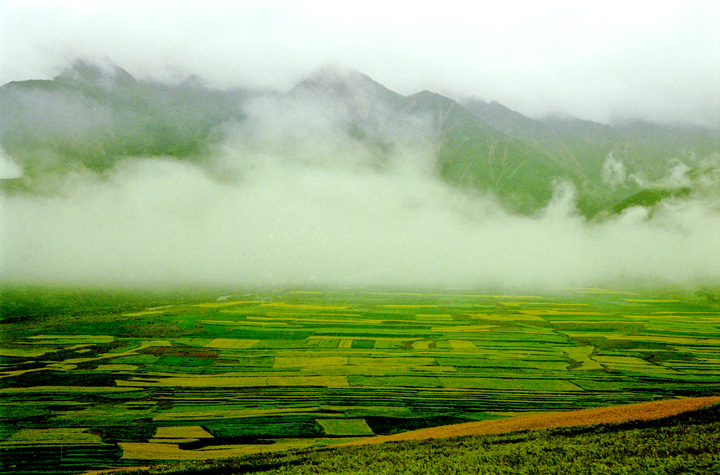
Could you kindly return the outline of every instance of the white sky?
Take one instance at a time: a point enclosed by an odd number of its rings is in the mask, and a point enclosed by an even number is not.
[[[373,0],[354,2],[257,0],[253,1],[127,1],[95,1],[5,0],[0,3],[0,82],[52,77],[76,58],[113,61],[137,77],[174,80],[194,73],[218,88],[238,86],[284,88],[328,63],[357,68],[398,93],[409,94],[425,89],[457,96],[465,94],[498,101],[531,117],[559,111],[598,121],[639,117],[662,121],[682,121],[720,127],[720,2],[714,0],[605,1],[601,2],[496,0],[473,2],[446,0],[441,2]]]

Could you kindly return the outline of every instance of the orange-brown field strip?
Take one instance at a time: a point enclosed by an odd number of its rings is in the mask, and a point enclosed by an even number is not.
[[[711,396],[683,399],[674,399],[643,403],[571,411],[544,413],[498,420],[482,421],[422,429],[384,436],[369,437],[340,445],[355,445],[376,444],[394,441],[405,441],[473,435],[497,434],[525,430],[533,430],[560,427],[587,426],[596,424],[659,419],[702,408],[720,402],[720,396]]]

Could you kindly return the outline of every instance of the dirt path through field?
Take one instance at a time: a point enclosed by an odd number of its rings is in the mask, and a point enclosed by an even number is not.
[[[631,421],[659,419],[698,409],[720,402],[720,396],[666,400],[626,405],[561,412],[544,413],[497,420],[472,422],[417,430],[385,436],[378,436],[354,441],[341,445],[353,445],[376,444],[392,441],[403,441],[471,435],[494,434],[525,430],[543,429],[557,427],[587,426],[603,423],[615,423]]]

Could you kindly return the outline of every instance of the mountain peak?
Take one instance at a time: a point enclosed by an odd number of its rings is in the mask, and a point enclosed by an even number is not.
[[[330,64],[321,68],[300,82],[297,86],[310,85],[326,85],[330,86],[337,85],[371,83],[375,83],[370,77],[353,68]]]
[[[83,60],[77,60],[67,69],[55,78],[55,80],[64,81],[72,81],[106,85],[126,82],[133,82],[134,78],[125,70],[111,62],[107,62],[103,64],[99,63],[90,62]]]
[[[428,90],[424,90],[407,97],[411,108],[418,110],[425,110],[441,108],[442,109],[449,109],[460,106],[453,100],[440,94]]]
[[[388,89],[368,76],[355,69],[332,64],[324,67],[300,82],[292,91],[293,94],[305,94],[326,96],[335,99],[361,98],[378,98],[386,100],[396,100],[402,96]]]

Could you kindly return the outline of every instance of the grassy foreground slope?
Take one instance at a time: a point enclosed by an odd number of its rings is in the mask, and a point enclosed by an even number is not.
[[[147,475],[163,473],[182,474],[224,474],[247,473],[280,474],[451,474],[460,473],[511,474],[677,474],[681,473],[702,474],[720,473],[720,405],[716,405],[662,419],[580,427],[515,432],[504,434],[473,436],[334,448],[278,454],[268,454],[209,462],[158,466],[151,469],[134,470],[123,474]]]

